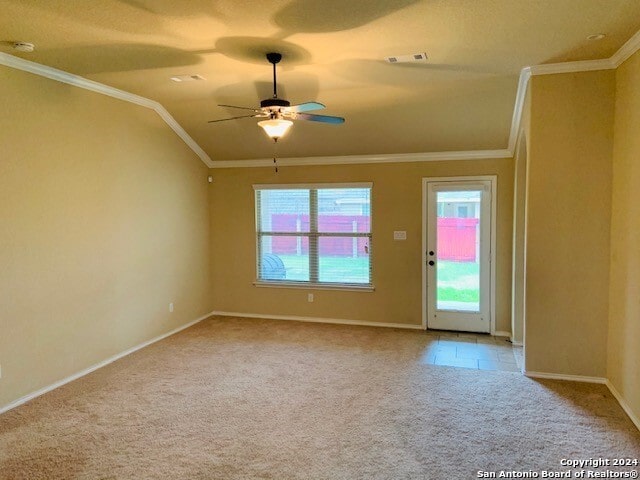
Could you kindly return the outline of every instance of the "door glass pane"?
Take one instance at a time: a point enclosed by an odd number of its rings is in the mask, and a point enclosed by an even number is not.
[[[437,309],[458,311],[475,312],[480,312],[480,231],[481,191],[463,191],[437,192],[437,260],[436,264],[437,294]]]

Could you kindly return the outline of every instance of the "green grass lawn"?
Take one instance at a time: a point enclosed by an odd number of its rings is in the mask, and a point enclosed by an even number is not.
[[[438,299],[442,301],[473,302],[479,302],[479,264],[470,262],[439,261],[437,266],[438,286]],[[330,257],[326,256],[320,258],[320,280],[326,282],[363,283],[368,283],[369,257]],[[309,281],[309,276],[308,256],[286,255],[278,255],[284,263],[287,275],[285,279],[296,281]]]
[[[331,257],[325,256],[320,258],[319,267],[320,281],[327,282],[360,283],[364,284],[369,283],[369,257]],[[307,256],[287,255],[278,254],[285,266],[287,280],[300,281],[309,281],[309,261]]]
[[[479,290],[463,289],[456,289],[452,287],[438,287],[438,301],[450,301],[472,303],[479,303]]]
[[[476,303],[479,302],[479,264],[472,262],[463,262],[439,261],[437,265],[438,289],[438,300],[443,301],[470,302]]]

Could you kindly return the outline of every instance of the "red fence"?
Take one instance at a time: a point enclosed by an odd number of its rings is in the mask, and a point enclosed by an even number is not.
[[[440,260],[450,260],[462,262],[472,262],[476,261],[476,239],[479,219],[475,218],[438,218],[438,241],[437,258]]]
[[[439,234],[438,251],[438,260],[467,261],[476,261],[476,238],[479,219],[473,218],[438,218],[438,230]],[[355,239],[351,237],[321,237],[319,241],[319,253],[324,256],[367,256],[368,239],[362,237]],[[368,232],[370,228],[370,217],[366,216],[318,215],[319,231],[324,232],[338,232],[348,234],[355,232]],[[283,232],[309,232],[309,215],[277,214],[272,216],[272,231]],[[272,253],[286,255],[307,254],[309,249],[307,237],[287,237],[279,236],[272,238]]]
[[[368,238],[361,237],[355,238],[346,236],[344,237],[320,237],[318,246],[320,255],[327,256],[368,256]],[[343,215],[318,215],[318,228],[320,232],[343,233],[348,235],[354,232],[363,233],[370,231],[370,217],[358,215],[347,216]],[[274,214],[272,218],[272,231],[283,232],[309,232],[309,216],[293,214]],[[272,254],[307,254],[309,249],[307,237],[285,237],[280,236],[272,238]]]

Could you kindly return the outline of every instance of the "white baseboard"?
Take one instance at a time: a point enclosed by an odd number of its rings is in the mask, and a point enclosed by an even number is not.
[[[531,378],[540,378],[545,379],[564,380],[569,381],[590,383],[603,384],[607,384],[607,379],[602,377],[593,377],[577,375],[571,375],[537,372],[523,371],[524,375]]]
[[[539,378],[574,381],[601,384],[605,384],[635,426],[640,430],[640,419],[631,409],[622,396],[608,379],[600,377],[593,377],[570,375],[565,375],[536,372],[532,372],[524,371],[525,376],[533,378]]]
[[[29,401],[92,372],[141,349],[166,338],[190,327],[211,316],[211,312],[197,319],[168,332],[113,356],[105,360],[41,389],[26,395],[0,408],[0,414],[4,413]]]
[[[22,397],[0,408],[0,414],[4,413],[46,393],[88,374],[113,362],[150,345],[188,328],[214,315],[229,317],[261,318],[267,319],[297,321],[306,322],[380,327],[391,328],[412,329],[416,330],[423,329],[422,325],[368,322],[359,320],[337,319],[313,317],[278,315],[269,315],[245,313],[213,311],[173,330],[131,348],[77,373]],[[594,377],[523,371],[524,375],[528,377],[593,383],[606,385],[635,426],[640,430],[640,420],[632,410],[618,391],[608,379],[600,377]],[[504,332],[495,332],[499,335]]]
[[[630,419],[640,431],[640,418],[632,411],[630,407],[612,383],[607,379],[606,381],[606,385]]]
[[[250,313],[229,312],[213,311],[212,315],[222,316],[226,317],[255,318],[295,321],[317,323],[335,324],[391,328],[410,329],[421,330],[425,329],[422,325],[370,322],[358,320],[340,319],[327,318],[283,315],[273,315]]]

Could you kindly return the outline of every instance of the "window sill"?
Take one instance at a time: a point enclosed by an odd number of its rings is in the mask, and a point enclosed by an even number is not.
[[[375,287],[372,285],[365,285],[361,286],[357,285],[338,285],[316,284],[312,284],[300,282],[284,282],[254,281],[253,285],[257,287],[278,288],[291,288],[296,289],[319,290],[333,290],[348,291],[371,292],[375,292]]]

